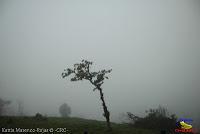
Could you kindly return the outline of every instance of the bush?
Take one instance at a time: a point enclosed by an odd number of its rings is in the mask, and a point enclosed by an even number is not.
[[[131,121],[134,127],[150,129],[169,130],[168,131],[174,130],[176,126],[176,122],[177,118],[176,118],[175,114],[173,114],[169,116],[168,115],[167,109],[160,106],[156,109],[151,109],[145,112],[148,113],[144,118],[139,117],[129,112],[127,113],[128,117]]]
[[[47,117],[42,115],[43,114],[37,113],[36,112],[35,119],[38,120],[47,120]]]

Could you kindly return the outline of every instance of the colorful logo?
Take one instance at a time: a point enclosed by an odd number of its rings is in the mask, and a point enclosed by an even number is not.
[[[187,133],[191,133],[192,132],[193,133],[194,132],[192,128],[192,125],[191,124],[193,120],[191,119],[186,118],[182,118],[178,120],[176,124],[177,124],[177,129],[176,127],[175,132]]]
[[[192,129],[192,125],[188,124],[183,121],[181,121],[180,124],[182,129]]]

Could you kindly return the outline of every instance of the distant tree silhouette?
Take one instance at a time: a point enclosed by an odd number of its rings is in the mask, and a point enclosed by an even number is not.
[[[10,101],[6,101],[0,98],[0,117],[3,113],[5,108],[5,106],[10,104],[12,102]]]
[[[71,113],[71,108],[65,103],[61,105],[59,109],[59,111],[62,117],[68,117]]]
[[[64,78],[72,74],[74,75],[71,79],[71,81],[88,80],[94,87],[93,91],[98,90],[100,93],[100,99],[101,99],[104,112],[103,116],[106,118],[107,126],[109,130],[111,130],[110,119],[110,112],[109,112],[105,102],[103,92],[101,87],[104,82],[105,79],[109,79],[108,78],[106,75],[106,74],[111,72],[112,70],[113,69],[107,70],[101,70],[96,72],[92,72],[90,69],[90,68],[93,63],[89,61],[85,60],[82,60],[81,63],[76,63],[72,69],[68,68],[63,71],[62,76]]]

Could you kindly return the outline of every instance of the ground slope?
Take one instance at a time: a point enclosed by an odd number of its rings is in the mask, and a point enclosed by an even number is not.
[[[114,129],[110,132],[106,131],[106,122],[93,120],[89,120],[78,118],[68,118],[50,117],[46,118],[26,117],[0,117],[0,125],[1,129],[0,131],[1,133],[5,132],[8,128],[12,128],[8,131],[18,131],[34,131],[31,133],[40,133],[45,132],[46,134],[51,132],[55,133],[76,134],[82,134],[86,131],[90,134],[156,134],[157,132],[151,130],[139,129],[134,128],[131,126],[127,124],[120,124],[112,123],[112,128]]]

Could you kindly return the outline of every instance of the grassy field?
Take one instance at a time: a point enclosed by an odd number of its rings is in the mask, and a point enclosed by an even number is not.
[[[43,133],[41,132],[48,133],[52,133],[78,134],[82,134],[86,131],[90,134],[157,134],[159,133],[152,130],[138,129],[137,129],[127,124],[120,124],[112,123],[112,128],[114,129],[110,132],[106,131],[106,123],[102,121],[90,120],[83,119],[79,118],[68,118],[50,117],[42,119],[38,119],[34,117],[0,117],[0,125],[1,129],[0,132],[2,133],[9,130],[6,130],[6,128],[12,128],[8,131],[15,131],[15,134],[17,130],[18,132],[22,131],[27,132],[25,133],[32,131],[31,133]],[[20,129],[20,128],[24,128],[25,129]]]

